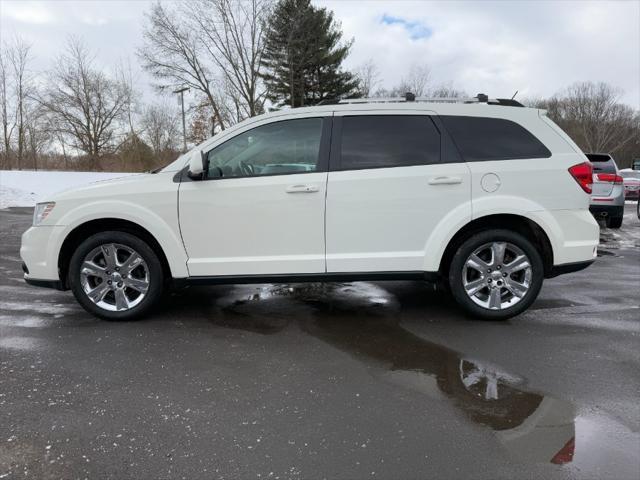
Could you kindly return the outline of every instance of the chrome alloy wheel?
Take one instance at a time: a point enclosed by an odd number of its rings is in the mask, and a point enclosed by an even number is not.
[[[101,245],[87,254],[80,267],[80,280],[82,288],[89,299],[100,308],[111,311],[123,311],[131,309],[142,302],[148,292],[150,280],[149,275],[149,269],[145,261],[136,251],[129,247],[121,244],[110,243]]]
[[[519,247],[507,242],[492,242],[483,245],[476,249],[465,261],[462,278],[465,291],[472,301],[482,307],[492,310],[501,310],[515,305],[526,295],[530,288],[533,274],[531,263],[528,257]]]

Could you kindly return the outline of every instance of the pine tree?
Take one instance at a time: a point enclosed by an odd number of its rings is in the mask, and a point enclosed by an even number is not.
[[[268,20],[265,35],[265,50],[262,57],[263,77],[268,89],[268,98],[278,106],[287,105],[294,107],[314,105],[325,99],[352,96],[356,92],[357,82],[351,73],[342,70],[340,66],[349,53],[352,41],[342,45],[342,34],[339,23],[335,21],[333,13],[323,8],[317,8],[310,4],[310,0],[280,0]]]

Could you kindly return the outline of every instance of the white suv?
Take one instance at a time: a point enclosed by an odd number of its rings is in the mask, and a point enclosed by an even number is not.
[[[139,317],[157,303],[167,285],[409,279],[436,281],[448,286],[457,303],[474,318],[505,319],[526,310],[538,295],[543,279],[584,268],[595,260],[600,229],[588,209],[593,170],[582,152],[541,110],[525,108],[513,101],[489,100],[480,95],[472,101],[455,102],[357,100],[275,112],[248,119],[204,142],[159,172],[102,182],[59,194],[36,206],[33,227],[23,234],[21,251],[27,283],[70,290],[87,311],[109,320]]]

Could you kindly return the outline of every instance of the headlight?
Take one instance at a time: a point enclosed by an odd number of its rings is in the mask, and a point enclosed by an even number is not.
[[[55,206],[55,202],[47,202],[43,203],[37,203],[34,212],[33,221],[33,225],[36,226],[42,223],[48,216],[51,212]]]

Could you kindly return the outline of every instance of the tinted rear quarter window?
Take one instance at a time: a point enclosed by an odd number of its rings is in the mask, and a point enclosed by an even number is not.
[[[440,135],[433,122],[427,115],[364,115],[342,117],[341,137],[340,142],[340,170],[394,167],[431,164],[440,162]]]
[[[441,116],[443,123],[466,161],[480,161],[535,158],[547,158],[551,156],[551,152],[530,132],[520,125],[512,121],[504,119],[484,117],[454,116]]]

